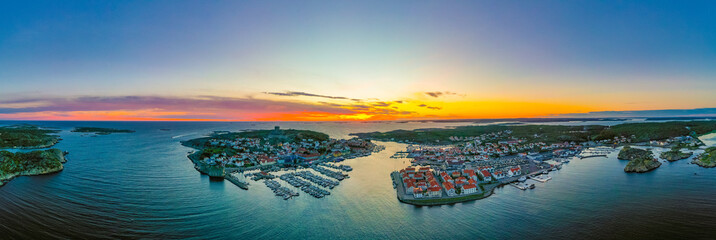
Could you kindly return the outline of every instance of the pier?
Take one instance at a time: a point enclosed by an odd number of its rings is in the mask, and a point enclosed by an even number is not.
[[[231,182],[237,186],[245,190],[248,190],[248,187],[249,183],[241,181],[235,176],[231,174],[225,174],[223,178]]]

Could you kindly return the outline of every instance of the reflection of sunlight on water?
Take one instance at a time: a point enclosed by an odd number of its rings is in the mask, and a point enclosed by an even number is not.
[[[698,138],[702,141],[702,142],[708,146],[712,146],[716,145],[716,132],[714,133],[712,133],[704,135]]]

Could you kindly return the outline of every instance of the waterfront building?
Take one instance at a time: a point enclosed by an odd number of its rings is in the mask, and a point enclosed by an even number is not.
[[[441,188],[439,186],[437,187],[432,187],[428,188],[428,193],[429,197],[438,197],[442,196],[441,192]]]
[[[423,190],[419,188],[413,188],[413,194],[415,198],[422,198],[423,196]]]
[[[473,184],[467,184],[462,187],[462,194],[469,194],[476,193],[477,189],[477,186]]]
[[[456,190],[453,184],[449,182],[445,182],[444,184],[443,182],[443,186],[448,196],[455,196],[456,194]]]

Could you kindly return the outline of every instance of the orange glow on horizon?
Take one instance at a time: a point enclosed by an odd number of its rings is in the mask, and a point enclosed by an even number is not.
[[[450,102],[434,101],[412,101],[393,102],[385,106],[384,102],[363,103],[369,107],[359,108],[346,104],[339,107],[349,113],[335,113],[316,111],[300,111],[243,112],[239,109],[233,110],[214,110],[214,112],[202,112],[166,111],[154,109],[142,110],[100,111],[80,111],[58,112],[54,111],[5,114],[0,114],[0,119],[17,120],[104,121],[378,121],[403,120],[472,119],[519,118],[546,117],[570,113],[582,113],[599,110],[592,107],[552,103],[528,102],[515,102],[494,100],[486,101],[454,101]]]

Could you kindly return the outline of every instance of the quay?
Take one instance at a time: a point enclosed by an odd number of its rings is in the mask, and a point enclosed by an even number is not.
[[[235,176],[231,174],[225,174],[223,178],[231,182],[240,188],[245,189],[243,190],[248,190],[248,187],[249,183],[241,181]]]
[[[581,159],[596,157],[607,157],[607,155],[605,154],[597,154],[593,155],[589,155],[585,156],[583,155],[577,156]]]

